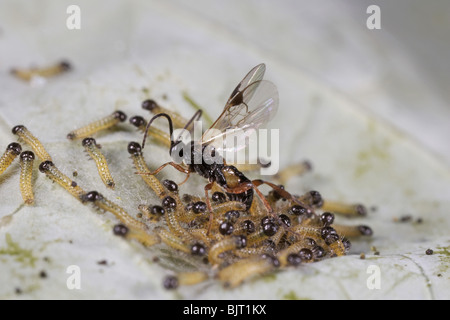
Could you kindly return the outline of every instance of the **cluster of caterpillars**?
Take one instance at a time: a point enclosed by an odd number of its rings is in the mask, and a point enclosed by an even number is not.
[[[18,143],[11,143],[0,160],[0,175],[20,155],[21,167],[20,184],[24,202],[29,205],[34,203],[31,180],[34,154],[40,159],[39,170],[84,204],[91,203],[97,208],[111,213],[119,220],[113,229],[115,235],[135,240],[147,247],[162,243],[185,255],[197,256],[212,267],[207,270],[183,272],[165,277],[162,284],[168,289],[173,289],[181,285],[192,285],[215,277],[227,287],[234,287],[251,278],[285,268],[293,268],[299,265],[346,254],[350,247],[349,238],[373,234],[369,226],[344,226],[334,224],[334,213],[350,216],[361,216],[366,214],[365,206],[344,204],[323,199],[319,192],[311,191],[291,199],[286,199],[274,189],[265,195],[257,192],[249,209],[241,201],[230,201],[222,187],[216,184],[212,186],[210,200],[212,213],[207,206],[205,196],[181,194],[178,185],[170,180],[160,181],[148,167],[140,143],[130,141],[127,150],[137,173],[154,193],[158,196],[161,202],[152,206],[138,205],[139,214],[135,217],[97,191],[87,192],[57,168],[39,140],[22,125],[14,127],[12,131],[35,152],[23,151]],[[126,120],[127,116],[120,110],[112,114],[68,134],[67,138],[71,140],[81,140],[88,154],[95,160],[100,176],[106,187],[113,189],[115,185],[108,167],[107,162],[93,136],[100,131],[113,127]],[[171,116],[176,126],[183,127],[186,122],[179,114],[163,108],[151,100],[145,100],[142,107],[154,113],[163,111]],[[309,170],[311,166],[305,162],[288,168],[280,172],[277,177],[284,182],[291,176]],[[153,127],[148,130],[148,134],[154,141],[170,147],[170,136],[161,130]],[[129,122],[143,132],[148,124],[140,115],[130,118]],[[267,212],[267,203],[273,208],[273,212]]]

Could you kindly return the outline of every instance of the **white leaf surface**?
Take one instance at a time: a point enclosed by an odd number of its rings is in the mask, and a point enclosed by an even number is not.
[[[71,130],[120,109],[128,115],[149,116],[140,106],[141,101],[150,97],[188,117],[194,110],[182,97],[185,91],[213,118],[219,115],[230,92],[251,67],[263,62],[267,65],[266,77],[277,85],[280,96],[280,110],[269,126],[280,129],[279,151],[281,167],[308,158],[314,165],[314,172],[290,182],[286,188],[294,193],[315,189],[326,198],[375,206],[367,218],[340,221],[349,224],[367,224],[375,230],[372,238],[354,242],[350,255],[306,265],[247,282],[239,288],[227,290],[214,280],[173,291],[163,290],[161,283],[166,274],[197,264],[189,257],[176,258],[162,246],[147,249],[114,236],[110,230],[116,221],[110,214],[101,214],[79,202],[36,170],[34,176],[36,205],[29,207],[23,205],[19,189],[19,166],[17,161],[0,178],[0,298],[63,299],[84,298],[170,299],[449,299],[450,205],[450,153],[447,144],[450,110],[445,104],[445,94],[429,82],[413,57],[387,37],[376,35],[365,27],[365,7],[348,1],[324,1],[330,10],[317,7],[307,1],[226,1],[78,1],[81,11],[81,30],[68,30],[66,25],[68,1],[3,1],[0,5],[0,148],[17,139],[10,131],[13,126],[23,124],[42,141],[57,166],[68,176],[77,171],[76,182],[86,190],[97,190],[135,215],[139,203],[152,204],[159,202],[135,173],[125,147],[129,141],[140,141],[142,137],[126,122],[117,130],[98,136],[116,182],[116,191],[107,190],[99,179],[94,163],[87,160],[80,143],[68,141],[65,136]],[[43,81],[23,82],[9,74],[9,68],[51,64],[63,57],[75,66],[72,72]],[[146,159],[153,169],[170,158],[163,147],[152,145],[144,150]],[[69,290],[66,283],[70,275],[66,271],[73,264],[81,269],[81,290]],[[201,192],[204,180],[192,176],[181,192]],[[370,267],[380,267],[380,289],[370,289]],[[160,175],[180,182],[184,176],[168,169]],[[394,220],[406,215],[412,216],[413,222],[401,223]],[[434,250],[433,256],[424,254],[429,247]],[[370,248],[375,246],[381,255],[375,255]],[[366,260],[360,260],[360,252],[366,253]],[[382,8],[388,18],[393,13]]]

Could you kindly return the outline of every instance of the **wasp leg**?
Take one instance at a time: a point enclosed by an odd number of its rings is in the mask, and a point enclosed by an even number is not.
[[[130,142],[128,146],[128,151],[130,154],[137,172],[149,187],[157,194],[159,198],[163,198],[167,195],[163,186],[157,178],[150,174],[150,169],[148,168],[142,153],[142,148],[138,143],[134,142]]]
[[[294,197],[289,193],[281,187],[270,182],[259,179],[255,179],[257,180],[253,180],[252,183],[255,187],[259,187],[260,185],[265,184],[269,186],[277,192],[282,198],[289,199],[294,199]]]
[[[314,206],[316,200],[314,199],[310,200],[313,202],[306,204],[308,203],[306,203],[300,199],[293,196],[288,192],[281,187],[270,182],[259,179],[257,179],[252,181],[252,183],[255,187],[261,186],[259,185],[265,184],[269,186],[277,192],[280,197],[285,199],[290,200],[310,210],[312,210],[311,205],[312,203]],[[313,195],[310,196],[313,197]]]
[[[252,182],[245,182],[241,183],[236,187],[232,188],[222,187],[227,193],[240,194],[245,192],[249,190],[249,189],[253,189],[258,195],[260,199],[263,203],[269,213],[273,213],[273,210],[266,198],[259,190],[257,187],[259,185],[255,185],[252,180]]]
[[[209,234],[211,230],[213,218],[213,211],[210,200],[208,192],[210,190],[213,188],[214,184],[215,183],[211,182],[204,187],[206,204],[210,214],[209,220],[208,233]],[[253,186],[251,182],[247,182],[245,183],[241,183],[238,187],[234,188],[221,187],[227,192],[230,193],[235,193],[237,194],[242,193],[252,188],[253,188]],[[272,208],[270,206],[263,195],[255,188],[255,190],[258,194],[268,210],[268,212],[273,212]]]
[[[180,165],[173,162],[167,162],[159,167],[159,168],[152,172],[148,172],[142,173],[137,172],[137,174],[150,175],[155,175],[159,173],[161,171],[168,165],[172,166],[174,168],[179,171],[188,175],[190,172],[189,170],[185,168]]]
[[[292,229],[284,224],[273,210],[272,207],[266,198],[261,192],[258,188],[259,185],[266,184],[270,186],[278,192],[282,197],[287,199],[291,199],[304,205],[304,204],[297,200],[290,194],[283,189],[276,185],[272,183],[261,180],[252,180],[254,181],[241,183],[238,187],[234,188],[229,188],[223,187],[227,193],[243,193],[251,188],[258,194],[259,198],[263,204],[267,211],[269,215],[270,215],[277,221],[282,225],[285,230],[290,232],[296,235],[296,232],[291,230]]]
[[[304,206],[305,205],[296,199],[289,193],[280,187],[272,183],[258,179],[251,182],[242,183],[237,187],[232,189],[224,188],[226,192],[233,193],[241,193],[246,191],[251,188],[257,193],[260,199],[264,206],[267,210],[268,214],[272,216],[275,219],[282,225],[284,229],[296,235],[296,232],[291,230],[291,228],[285,225],[276,214],[273,210],[272,207],[265,196],[259,191],[258,186],[263,184],[267,184],[279,193],[281,197],[288,199],[292,199],[294,201],[299,203]]]
[[[189,179],[190,175],[190,171],[188,170],[187,170],[184,172],[182,173],[186,173],[186,178],[180,183],[177,185],[182,185]]]
[[[161,171],[167,166],[169,165],[171,166],[180,172],[186,174],[186,176],[185,180],[180,183],[178,183],[178,185],[182,185],[183,184],[187,181],[190,176],[190,171],[182,166],[173,162],[169,162],[160,166],[159,168],[152,172],[136,172],[136,174],[143,175],[155,175],[159,173]]]

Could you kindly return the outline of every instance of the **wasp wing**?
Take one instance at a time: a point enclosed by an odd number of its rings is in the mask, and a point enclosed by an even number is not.
[[[233,100],[238,96],[240,92],[244,91],[244,89],[253,83],[259,81],[263,79],[265,72],[266,68],[264,63],[263,65],[263,63],[256,66],[248,72],[248,73],[243,79],[236,87],[231,94],[227,102],[225,107],[231,104],[233,104]],[[249,100],[250,100],[252,95],[249,92],[247,95]]]
[[[233,93],[224,109],[222,113],[212,126],[202,135],[202,144],[211,144],[218,152],[235,152],[244,148],[250,143],[249,137],[254,136],[256,129],[264,125],[274,117],[278,108],[278,92],[275,85],[269,81],[257,80],[249,84],[241,90],[238,89],[242,82]],[[257,68],[256,72],[251,72],[244,78],[245,82],[251,81],[256,78],[258,79],[263,76],[263,71]]]

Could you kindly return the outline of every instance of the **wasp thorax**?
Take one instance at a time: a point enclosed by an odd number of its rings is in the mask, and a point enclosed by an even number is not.
[[[223,158],[221,154],[211,145],[207,145],[202,148],[202,159],[203,163],[210,165],[215,164],[223,164]]]

